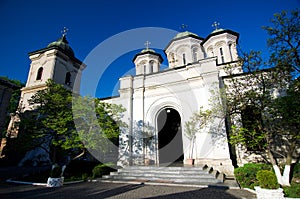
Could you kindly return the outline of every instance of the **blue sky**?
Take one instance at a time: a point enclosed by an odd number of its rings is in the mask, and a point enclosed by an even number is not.
[[[289,10],[300,7],[300,0],[254,0],[250,1],[234,0],[216,0],[212,1],[190,0],[183,1],[157,0],[148,1],[138,0],[110,0],[105,1],[87,0],[83,1],[75,0],[70,1],[56,0],[47,1],[33,0],[22,1],[10,0],[0,0],[0,16],[1,34],[0,41],[1,45],[0,52],[1,57],[0,76],[7,76],[12,79],[16,79],[26,82],[30,63],[27,53],[46,47],[51,42],[58,39],[61,35],[61,30],[66,26],[69,30],[67,38],[77,58],[83,61],[89,56],[93,49],[114,36],[125,31],[138,28],[149,27],[167,28],[178,31],[181,24],[188,24],[188,30],[197,34],[202,37],[209,35],[214,30],[211,26],[214,21],[218,21],[222,29],[230,29],[240,33],[239,44],[243,50],[261,50],[265,56],[267,52],[266,42],[267,36],[265,31],[260,28],[264,25],[268,25],[274,13],[284,10]],[[134,66],[132,60],[135,53],[144,48],[143,41],[147,41],[147,36],[140,41],[140,49],[135,49],[125,54],[121,54],[119,59],[114,58],[109,66],[102,66],[100,61],[87,66],[87,68],[105,68],[99,81],[94,81],[98,84],[96,94],[81,92],[99,97],[106,97],[117,94],[112,92],[117,83],[119,77],[131,70]],[[129,43],[125,40],[107,47],[107,53],[114,52],[118,48]],[[83,73],[84,84],[88,79],[88,71]],[[162,47],[170,41],[161,42]]]

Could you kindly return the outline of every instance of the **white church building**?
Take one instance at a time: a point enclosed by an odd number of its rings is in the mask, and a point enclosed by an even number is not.
[[[165,48],[168,64],[168,69],[161,70],[160,66],[163,60],[161,55],[148,47],[133,57],[136,74],[120,78],[119,96],[103,101],[122,105],[127,109],[125,117],[129,127],[129,131],[123,132],[120,137],[119,156],[119,166],[130,165],[144,165],[146,160],[154,165],[168,165],[175,162],[182,162],[183,165],[188,164],[188,159],[193,158],[195,165],[207,165],[225,173],[233,173],[233,167],[227,137],[225,122],[216,117],[214,123],[219,125],[217,129],[213,124],[195,134],[195,144],[191,147],[192,142],[185,133],[185,124],[193,114],[199,111],[200,107],[209,109],[212,89],[217,92],[222,84],[222,77],[227,75],[224,70],[224,66],[230,64],[236,65],[237,73],[242,71],[237,65],[238,56],[236,46],[240,34],[230,30],[217,29],[204,38],[188,31],[178,33]]]
[[[178,33],[165,48],[168,65],[167,69],[161,70],[160,66],[163,61],[163,57],[148,46],[132,58],[135,65],[135,75],[120,77],[119,96],[102,100],[106,102],[120,104],[126,108],[124,120],[128,125],[128,130],[120,134],[118,166],[150,164],[160,166],[175,163],[184,165],[188,163],[188,159],[193,158],[195,165],[207,165],[225,173],[233,174],[233,165],[228,142],[225,122],[216,117],[214,123],[218,123],[218,129],[213,124],[195,134],[195,144],[191,147],[192,142],[186,135],[184,126],[193,114],[199,111],[200,107],[209,109],[212,89],[218,91],[223,85],[222,77],[226,76],[224,69],[227,64],[236,65],[236,73],[242,72],[237,63],[238,57],[236,47],[239,38],[239,34],[231,30],[217,29],[204,38],[188,31]],[[22,89],[21,104],[25,109],[29,109],[27,101],[37,90],[44,89],[46,81],[49,79],[79,93],[80,81],[75,81],[76,75],[79,80],[86,65],[76,58],[64,34],[60,39],[49,44],[46,48],[29,53],[31,61],[30,69],[26,86]]]

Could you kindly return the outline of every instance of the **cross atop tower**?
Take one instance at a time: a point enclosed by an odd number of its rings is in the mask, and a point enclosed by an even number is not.
[[[152,42],[146,41],[144,45],[146,46],[146,50],[148,50],[151,43]]]
[[[66,36],[69,29],[65,27],[64,27],[62,31],[61,30],[62,36]]]
[[[220,25],[220,23],[215,21],[212,25],[213,28],[215,28],[215,30],[218,30]]]
[[[184,24],[183,23],[180,27],[180,30],[185,31],[187,31],[188,25]]]

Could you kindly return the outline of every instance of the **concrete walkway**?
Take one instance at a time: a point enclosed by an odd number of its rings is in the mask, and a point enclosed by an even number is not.
[[[44,169],[42,168],[38,168],[0,167],[0,199],[13,199],[24,198],[37,199],[44,198],[42,199],[63,198],[77,199],[86,198],[110,198],[114,199],[121,198],[168,198],[189,199],[196,198],[215,199],[213,198],[222,199],[232,198],[235,199],[243,199],[241,198],[251,199],[256,198],[255,194],[241,189],[230,189],[226,187],[220,187],[210,186],[202,188],[200,187],[182,187],[174,185],[173,186],[159,185],[146,185],[142,183],[131,184],[125,183],[86,182],[84,182],[75,184],[65,185],[59,188],[49,188],[42,186],[23,185],[19,184],[8,183],[4,182],[7,178],[19,176],[22,174],[29,173],[38,169]]]
[[[257,197],[253,194],[247,191],[239,189],[229,189],[217,187],[199,188],[187,187],[165,186],[134,184],[120,184],[114,183],[92,182],[85,182],[76,184],[68,185],[58,188],[50,188],[39,186],[8,184],[2,184],[0,188],[0,198],[11,199],[27,198],[34,199],[44,198],[43,199],[63,198],[78,199],[87,198],[91,199],[96,198],[102,198],[121,199],[126,198],[130,199],[139,198],[167,198],[189,199],[196,198],[215,199],[213,198],[222,199],[243,199],[241,198],[253,199]]]

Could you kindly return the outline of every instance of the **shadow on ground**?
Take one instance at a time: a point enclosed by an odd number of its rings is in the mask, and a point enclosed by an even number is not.
[[[200,198],[211,199],[215,198],[220,199],[237,199],[242,197],[238,197],[234,196],[226,192],[230,189],[227,187],[218,187],[210,186],[207,188],[203,188],[195,190],[177,193],[165,195],[154,197],[149,197],[146,199],[158,199],[162,198],[166,199],[170,198],[171,199],[176,198],[181,199]]]
[[[44,198],[42,199],[63,198],[78,199],[87,198],[91,199],[98,198],[113,198],[111,199],[124,198],[164,198],[193,199],[191,198],[220,199],[255,198],[255,195],[244,190],[237,190],[220,187],[197,188],[189,187],[158,186],[152,186],[140,184],[117,184],[111,183],[89,182],[67,185],[57,188],[50,188],[38,186],[27,185],[9,184],[7,183],[1,184],[0,191],[0,198],[11,199],[27,198],[30,199],[37,199]]]

